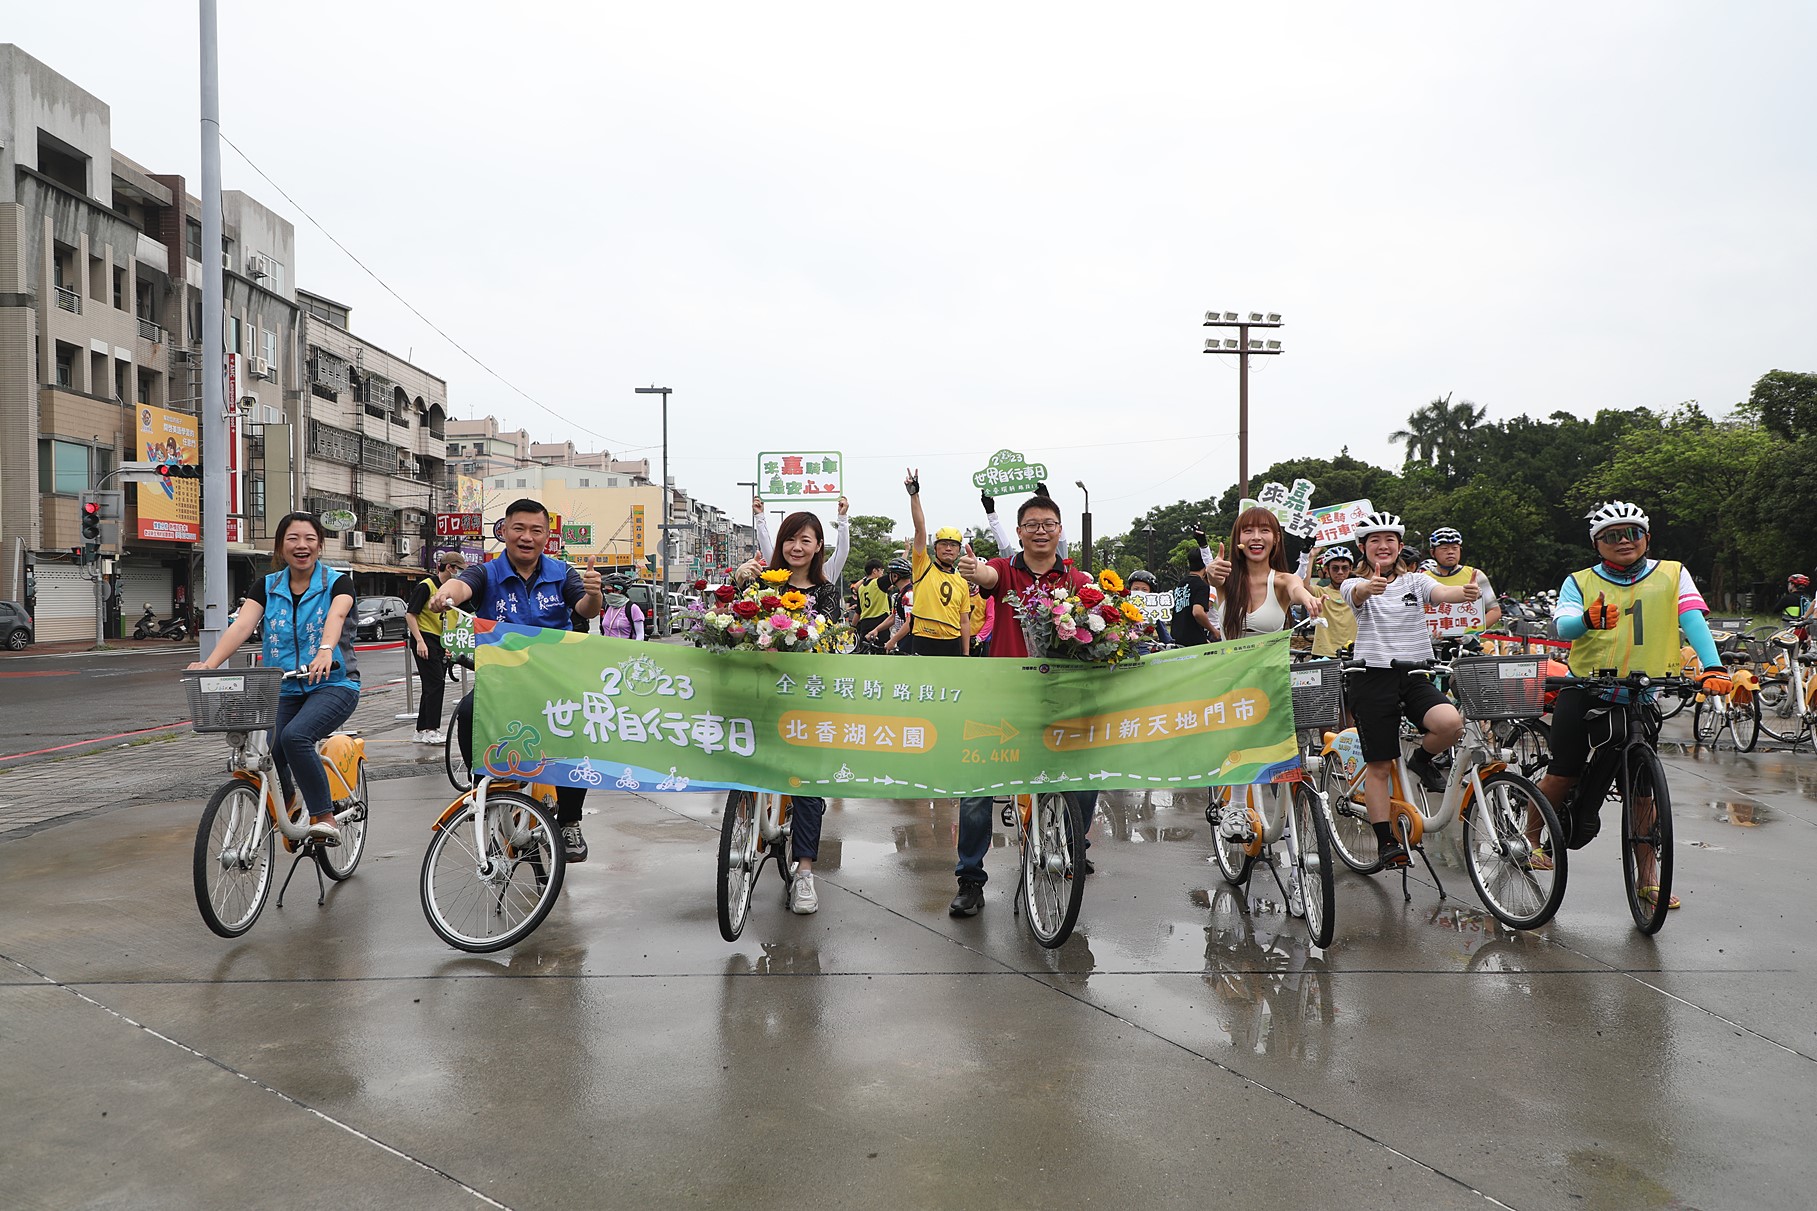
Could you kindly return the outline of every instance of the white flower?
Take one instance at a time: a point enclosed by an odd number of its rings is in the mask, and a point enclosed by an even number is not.
[[[772,647],[772,638],[770,634],[766,632],[758,635],[756,645],[759,649]]]
[[[807,642],[811,642],[817,641],[821,633],[820,628],[816,625],[809,625],[808,630]]]
[[[1100,616],[1096,614],[1091,614],[1086,621],[1086,624],[1094,634],[1102,632],[1106,624],[1104,619]]]
[[[1056,602],[1062,602],[1068,600],[1068,593],[1063,589],[1056,589],[1052,595],[1052,599]]]

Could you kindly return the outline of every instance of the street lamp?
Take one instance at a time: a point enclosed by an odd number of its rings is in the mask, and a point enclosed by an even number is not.
[[[1088,571],[1093,570],[1092,555],[1092,515],[1090,510],[1089,491],[1082,481],[1075,481],[1076,486],[1084,493],[1085,503],[1081,518],[1081,565]]]
[[[670,499],[671,484],[668,463],[667,408],[672,388],[652,386],[633,389],[637,394],[660,394],[662,398],[662,501],[663,515],[659,526],[662,552],[662,612],[666,614],[671,554],[669,542],[671,504]],[[658,622],[660,634],[662,623]]]
[[[1253,355],[1275,355],[1282,352],[1280,340],[1251,339],[1249,333],[1251,328],[1279,328],[1283,324],[1281,314],[1249,312],[1245,320],[1235,312],[1206,311],[1203,327],[1224,329],[1235,328],[1239,334],[1237,338],[1217,337],[1205,338],[1202,353],[1235,353],[1239,359],[1239,500],[1249,495],[1248,451],[1248,395],[1249,357]]]
[[[752,499],[755,500],[757,493],[758,483],[755,481],[735,481],[739,486],[748,488]],[[728,541],[728,559],[730,553]],[[755,548],[755,538],[753,535],[753,542]]]

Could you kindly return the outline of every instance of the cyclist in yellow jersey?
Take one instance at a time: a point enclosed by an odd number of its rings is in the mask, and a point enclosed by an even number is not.
[[[1679,674],[1683,664],[1680,635],[1691,645],[1705,669],[1702,686],[1708,693],[1728,693],[1729,682],[1707,623],[1707,607],[1688,571],[1680,563],[1649,559],[1650,519],[1637,506],[1617,499],[1598,506],[1589,514],[1590,534],[1601,561],[1566,578],[1552,612],[1560,638],[1572,642],[1567,662],[1574,675],[1587,676],[1605,670],[1663,676]],[[1551,732],[1552,758],[1539,789],[1559,808],[1581,776],[1591,747],[1585,715],[1595,704],[1589,691],[1569,686],[1557,695]],[[1579,804],[1571,823],[1571,848],[1582,848],[1600,831],[1600,804]],[[1644,869],[1639,880],[1643,888],[1650,882]],[[1674,896],[1669,907],[1680,906]]]
[[[866,562],[865,577],[855,586],[856,612],[855,622],[860,639],[865,639],[876,629],[886,623],[891,611],[885,578],[883,560],[873,557]]]
[[[971,584],[954,570],[963,548],[963,534],[955,527],[944,527],[935,533],[930,556],[917,472],[911,469],[904,482],[909,494],[914,534],[910,543],[912,608],[910,652],[917,655],[968,655],[978,619],[972,616]]]
[[[1456,637],[1472,631],[1493,628],[1501,621],[1502,612],[1488,577],[1481,570],[1461,563],[1462,535],[1457,529],[1448,526],[1436,529],[1429,536],[1430,556],[1435,567],[1427,570],[1427,574],[1439,584],[1453,586],[1476,583],[1481,595],[1477,602],[1463,607],[1453,607],[1454,612],[1461,608],[1467,616],[1480,615],[1480,623],[1472,621],[1465,625],[1435,625],[1435,636],[1440,637]],[[1438,607],[1428,606],[1429,622],[1439,618],[1441,612]]]
[[[421,687],[415,742],[439,745],[445,741],[442,722],[445,658],[441,641],[450,614],[427,609],[430,597],[467,566],[464,555],[459,550],[446,550],[439,553],[435,572],[416,584],[408,603],[406,622]]]

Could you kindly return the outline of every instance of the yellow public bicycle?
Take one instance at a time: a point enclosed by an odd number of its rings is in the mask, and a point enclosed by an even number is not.
[[[278,907],[299,863],[313,859],[318,879],[318,906],[326,902],[326,878],[337,882],[352,876],[363,855],[369,802],[365,772],[365,743],[356,732],[337,732],[316,745],[331,792],[340,844],[328,846],[308,836],[308,821],[299,807],[286,811],[267,732],[276,722],[281,682],[306,676],[270,666],[184,674],[194,732],[225,734],[232,751],[228,766],[231,778],[211,796],[198,825],[193,864],[194,888],[199,912],[210,929],[222,937],[239,937],[253,926],[269,896],[278,839],[295,857],[278,895]]]

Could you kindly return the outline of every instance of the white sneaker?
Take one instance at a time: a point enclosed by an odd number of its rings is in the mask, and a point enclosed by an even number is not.
[[[1227,806],[1221,814],[1219,828],[1221,836],[1226,840],[1246,842],[1253,839],[1247,810]]]
[[[307,839],[316,841],[324,846],[331,847],[340,845],[340,832],[332,819],[311,822],[307,830]]]
[[[818,900],[812,871],[801,871],[796,874],[791,887],[791,911],[798,915],[808,915],[818,912]]]
[[[446,740],[446,732],[437,730],[418,732],[416,738],[417,742],[432,745],[443,745]]]

